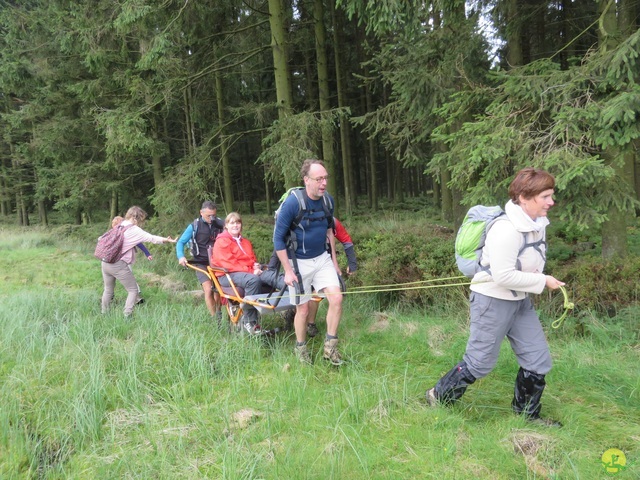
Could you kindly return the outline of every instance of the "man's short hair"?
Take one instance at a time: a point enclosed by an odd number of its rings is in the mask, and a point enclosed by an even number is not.
[[[201,207],[201,210],[208,210],[206,209],[213,210],[217,210],[217,206],[214,202],[210,201],[204,201]]]
[[[300,171],[302,179],[304,179],[304,177],[308,176],[310,169],[312,165],[317,164],[321,165],[322,167],[326,167],[325,166],[322,160],[316,159],[305,159],[301,167],[301,171]]]

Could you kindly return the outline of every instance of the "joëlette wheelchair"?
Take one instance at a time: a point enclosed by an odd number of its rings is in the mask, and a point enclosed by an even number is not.
[[[293,320],[297,303],[299,299],[300,289],[298,282],[293,282],[296,294],[293,299],[293,303],[286,284],[280,291],[265,284],[264,293],[253,295],[245,296],[244,289],[234,283],[231,278],[230,273],[227,269],[216,266],[208,266],[206,270],[193,264],[187,263],[189,268],[202,272],[210,278],[228,313],[230,331],[242,331],[242,324],[241,320],[244,306],[250,305],[257,309],[260,316],[265,315],[281,314],[286,322],[284,328],[277,327],[270,329],[263,329],[263,334],[273,334],[283,331],[289,331],[293,329]],[[216,273],[225,276],[230,286],[222,286]],[[310,300],[320,302],[323,297],[315,296]]]

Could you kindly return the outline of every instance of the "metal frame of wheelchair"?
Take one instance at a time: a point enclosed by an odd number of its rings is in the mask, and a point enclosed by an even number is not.
[[[213,286],[220,296],[227,311],[230,330],[241,331],[241,319],[244,305],[252,305],[258,312],[260,316],[264,315],[283,314],[296,308],[300,290],[296,281],[295,286],[296,290],[295,303],[291,303],[291,298],[288,292],[288,285],[280,291],[273,289],[260,294],[245,296],[242,288],[236,285],[231,278],[230,273],[227,269],[216,266],[208,266],[206,270],[191,264],[187,263],[188,267],[205,274],[211,279]],[[226,278],[230,286],[222,286],[216,273],[222,273]],[[264,330],[262,334],[271,334],[276,333],[282,329],[277,328],[270,330]],[[311,301],[322,302],[322,297],[313,296]]]

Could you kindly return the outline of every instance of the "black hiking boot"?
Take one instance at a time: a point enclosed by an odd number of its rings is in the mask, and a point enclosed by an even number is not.
[[[463,360],[453,368],[438,381],[435,387],[426,392],[426,401],[431,406],[435,406],[439,404],[449,405],[455,403],[465,392],[467,387],[475,382],[476,378],[470,373],[465,362]]]
[[[539,374],[520,368],[517,375],[512,403],[513,411],[517,414],[525,416],[526,420],[538,425],[550,427],[562,427],[561,423],[555,420],[542,418],[540,415],[541,407],[541,397],[546,386],[545,375]]]

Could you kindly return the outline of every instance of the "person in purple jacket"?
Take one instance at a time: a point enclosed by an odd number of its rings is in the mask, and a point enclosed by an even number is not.
[[[114,263],[102,262],[102,272],[104,287],[102,298],[102,313],[106,313],[109,309],[113,297],[116,279],[120,282],[128,293],[123,314],[127,317],[131,315],[139,297],[138,285],[130,266],[135,263],[135,249],[138,244],[145,242],[160,244],[168,242],[175,243],[175,239],[153,235],[145,231],[140,227],[147,218],[146,212],[138,206],[134,206],[129,209],[120,225],[124,228],[124,240],[122,248],[123,253],[121,259]]]

